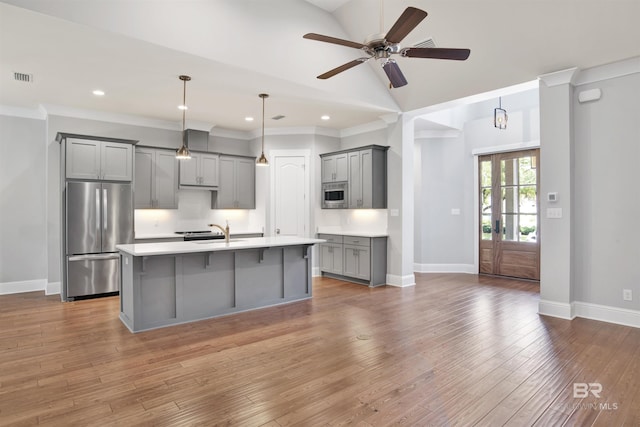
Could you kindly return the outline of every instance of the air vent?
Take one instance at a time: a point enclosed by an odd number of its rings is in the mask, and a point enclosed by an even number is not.
[[[430,37],[425,40],[416,44],[416,45],[412,47],[421,48],[435,48],[436,46],[435,42],[434,42],[433,38]]]
[[[277,115],[273,117],[272,116],[272,120],[280,120],[286,117],[283,115]]]
[[[30,83],[33,82],[33,75],[31,74],[17,72],[13,72],[14,80],[22,82]]]

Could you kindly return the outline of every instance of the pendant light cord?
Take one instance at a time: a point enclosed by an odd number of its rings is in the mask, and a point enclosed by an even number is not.
[[[183,82],[183,106],[182,123],[182,127],[183,133],[185,130],[185,121],[186,107],[187,109],[186,102],[186,79],[184,79]]]
[[[262,99],[262,154],[264,154],[264,132],[265,112],[265,96],[263,96]]]

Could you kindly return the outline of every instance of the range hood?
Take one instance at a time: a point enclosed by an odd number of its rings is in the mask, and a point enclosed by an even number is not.
[[[200,151],[208,152],[209,132],[205,131],[198,130],[192,129],[185,129],[186,139],[189,150]]]

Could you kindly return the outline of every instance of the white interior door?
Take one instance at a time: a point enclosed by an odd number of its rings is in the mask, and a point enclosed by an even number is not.
[[[273,158],[274,176],[274,210],[274,234],[281,236],[291,236],[306,237],[308,228],[307,220],[307,191],[306,156],[278,155]]]

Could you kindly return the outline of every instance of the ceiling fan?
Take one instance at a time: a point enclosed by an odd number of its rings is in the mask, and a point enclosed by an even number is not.
[[[466,60],[470,54],[470,49],[423,47],[409,47],[401,48],[399,43],[427,16],[427,12],[413,7],[408,7],[402,14],[386,34],[379,34],[369,37],[364,44],[314,33],[304,34],[304,38],[360,49],[370,56],[356,59],[317,76],[318,79],[327,79],[367,61],[373,58],[382,60],[382,67],[389,79],[391,87],[396,88],[406,85],[407,81],[395,60],[390,57],[394,54],[398,54],[403,57],[414,58],[426,58],[456,60]]]

